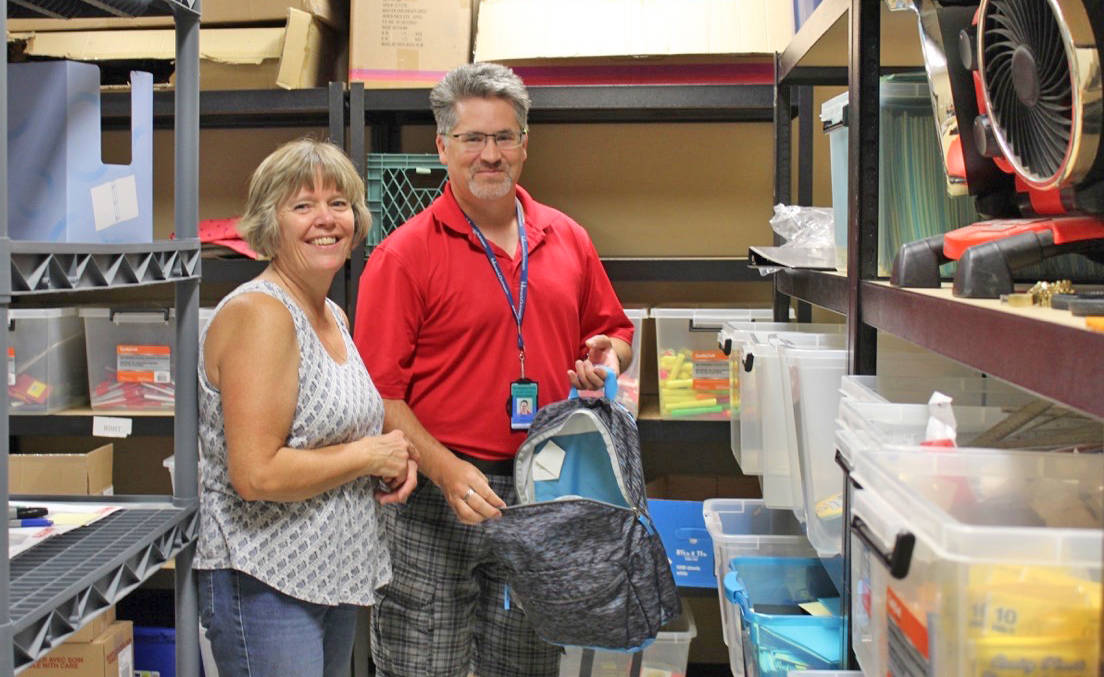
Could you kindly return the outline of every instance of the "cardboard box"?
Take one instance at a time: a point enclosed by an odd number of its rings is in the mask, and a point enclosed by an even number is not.
[[[533,0],[481,0],[474,49],[474,61],[494,61],[511,66],[529,85],[560,84],[773,83],[773,60],[766,56],[785,48],[793,34],[793,4],[774,0]]]
[[[116,621],[116,607],[112,605],[89,621],[81,628],[66,640],[67,643],[90,642],[96,639]]]
[[[342,75],[335,66],[342,44],[340,38],[309,13],[292,8],[287,10],[283,27],[209,29],[200,31],[200,89],[269,89],[275,87],[294,89],[319,87]],[[67,58],[101,63],[175,59],[175,31],[156,30],[78,31],[9,33],[9,41],[21,41],[25,55],[36,57]]]
[[[287,10],[291,8],[310,13],[323,22],[343,32],[348,26],[348,0],[203,0],[201,27],[223,27],[236,25],[281,24],[286,20]],[[151,17],[46,19],[9,19],[7,26],[10,32],[51,31],[63,30],[75,31],[173,27],[175,21],[169,16]]]
[[[113,445],[109,443],[85,453],[14,453],[9,455],[9,493],[14,494],[81,495],[113,495],[112,475],[113,471]]]
[[[25,677],[130,677],[134,674],[133,653],[133,630],[131,621],[115,621],[100,635],[90,642],[67,642],[56,648],[22,672]]]
[[[8,163],[12,170],[8,174],[8,232],[12,239],[55,242],[130,243],[152,242],[152,78],[149,73],[131,71],[131,164],[104,164],[101,155],[100,70],[94,65],[69,61],[45,61],[10,64],[7,71],[10,92],[18,93],[8,98]]]
[[[349,62],[349,82],[364,82],[366,88],[430,88],[454,67],[469,62],[471,53],[472,0],[352,0],[350,19]]]

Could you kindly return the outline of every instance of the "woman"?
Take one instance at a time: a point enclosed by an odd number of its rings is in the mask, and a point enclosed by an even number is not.
[[[284,145],[267,157],[254,172],[239,229],[249,246],[272,261],[258,277],[238,287],[219,304],[200,342],[200,535],[194,566],[198,571],[200,613],[221,677],[280,675],[302,677],[345,674],[351,659],[357,605],[373,605],[377,588],[391,580],[389,555],[377,529],[375,503],[404,501],[416,484],[416,453],[401,431],[382,434],[383,406],[348,333],[348,318],[327,296],[333,278],[370,226],[362,182],[348,158],[334,145],[304,138]]]

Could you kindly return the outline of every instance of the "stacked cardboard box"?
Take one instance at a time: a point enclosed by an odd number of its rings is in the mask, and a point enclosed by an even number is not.
[[[114,493],[112,480],[113,470],[113,445],[108,443],[85,453],[14,453],[9,456],[9,493],[14,494],[75,495],[110,495]]]
[[[114,613],[112,609],[93,620],[78,633],[27,668],[22,674],[27,677],[128,677],[134,674],[133,659],[133,629],[131,621],[114,621]],[[95,628],[101,631],[95,635],[89,635]]]
[[[349,82],[363,82],[367,88],[431,88],[448,70],[470,61],[473,0],[352,0],[350,23]]]
[[[775,0],[523,0],[481,0],[473,59],[477,61],[495,61],[512,66],[529,84],[564,84],[773,83],[773,53],[783,50],[794,33],[792,4]]]
[[[325,86],[331,80],[344,80],[348,8],[344,0],[209,0],[204,3],[200,47],[202,89],[267,89],[276,87],[295,89]],[[36,20],[10,20],[8,42],[17,44],[16,52],[31,57],[65,58],[98,63],[103,67],[126,72],[134,62],[162,61],[167,65],[158,76],[158,85],[171,86],[171,62],[175,55],[175,37],[170,17],[122,19]],[[114,84],[110,77],[104,82]]]

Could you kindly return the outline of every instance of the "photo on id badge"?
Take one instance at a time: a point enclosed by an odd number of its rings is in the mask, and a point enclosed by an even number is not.
[[[537,384],[532,381],[516,381],[510,384],[510,405],[509,409],[511,430],[526,430],[530,427],[538,407],[537,392]]]

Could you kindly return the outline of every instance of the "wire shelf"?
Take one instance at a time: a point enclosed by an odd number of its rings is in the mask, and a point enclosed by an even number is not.
[[[9,244],[11,259],[11,291],[15,294],[25,294],[135,286],[176,281],[198,277],[200,268],[200,246],[197,240],[163,241],[137,245],[106,245],[28,242],[12,240]]]
[[[7,15],[12,18],[52,18],[57,19],[103,17],[134,17],[164,15],[171,12],[182,11],[192,11],[193,0],[7,0]]]
[[[164,504],[123,509],[87,526],[56,536],[13,558],[10,563],[10,606],[12,619],[14,663],[17,670],[28,665],[62,642],[88,620],[129,593],[196,538],[197,513],[194,507],[179,508]]]

